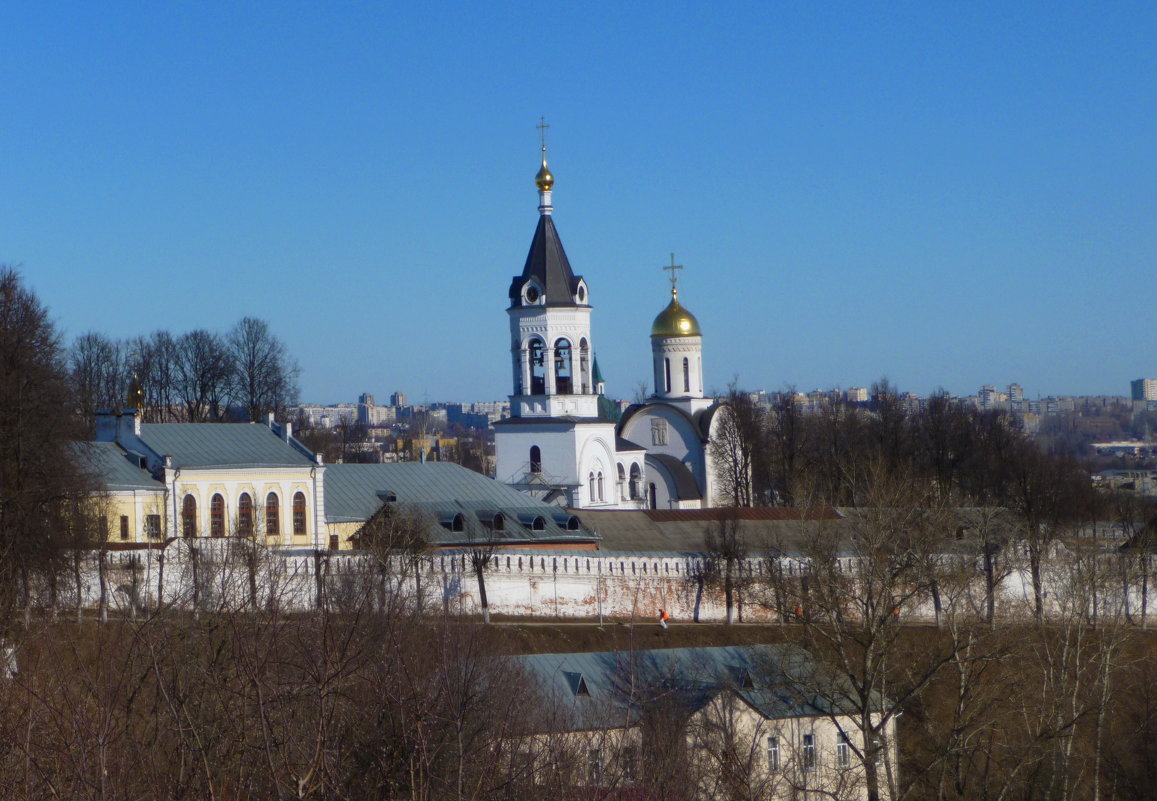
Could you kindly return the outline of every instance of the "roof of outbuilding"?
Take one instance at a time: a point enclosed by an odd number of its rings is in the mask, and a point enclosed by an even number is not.
[[[520,298],[522,286],[532,277],[543,289],[547,306],[575,306],[584,305],[575,302],[574,296],[578,288],[579,278],[574,275],[551,215],[543,214],[539,219],[521,276],[513,278],[509,294],[512,304]]]
[[[268,427],[261,424],[168,423],[164,424],[142,424],[140,439],[159,456],[171,455],[174,468],[241,467],[307,467],[315,464],[302,450],[281,438]]]
[[[447,547],[467,544],[485,529],[485,537],[504,544],[535,541],[592,542],[598,538],[576,518],[577,529],[568,528],[574,513],[541,502],[506,485],[456,464],[443,462],[408,462],[391,464],[339,464],[327,466],[325,476],[325,510],[328,523],[364,522],[373,517],[387,500],[421,511],[429,518],[428,537],[431,543]],[[465,531],[455,532],[441,525],[459,514],[463,515]],[[492,532],[484,527],[499,513],[503,515],[505,526],[502,532]],[[541,529],[534,528],[533,522],[542,518]]]
[[[139,461],[114,442],[74,442],[74,452],[98,478],[107,490],[112,491],[141,489],[152,490],[164,490],[163,482],[158,481],[139,465]]]
[[[513,657],[513,661],[544,694],[553,714],[543,723],[555,730],[585,730],[636,725],[654,698],[674,699],[686,714],[692,714],[722,691],[734,692],[766,719],[819,716],[851,707],[838,676],[817,664],[808,651],[791,644],[767,645],[683,648],[620,652],[541,654]],[[587,694],[579,693],[580,681]]]

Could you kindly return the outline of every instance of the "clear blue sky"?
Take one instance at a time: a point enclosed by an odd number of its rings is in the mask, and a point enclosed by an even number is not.
[[[980,384],[1020,382],[1028,395],[1126,393],[1129,379],[1157,374],[1157,3],[687,3],[89,2],[5,2],[0,17],[0,262],[18,265],[69,338],[92,329],[122,338],[159,328],[224,330],[245,314],[265,318],[302,364],[302,400],[333,403],[402,389],[414,400],[496,400],[510,391],[506,289],[521,269],[535,224],[539,115],[547,117],[557,223],[572,264],[591,286],[594,344],[611,394],[629,398],[649,373],[649,325],[666,300],[668,252],[684,264],[680,296],[702,322],[708,385],[771,389],[866,385],[884,374],[906,391],[973,393]]]

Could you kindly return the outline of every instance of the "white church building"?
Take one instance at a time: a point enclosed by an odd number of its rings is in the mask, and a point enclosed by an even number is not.
[[[721,405],[704,394],[701,332],[697,319],[679,304],[675,273],[681,267],[671,264],[671,301],[654,320],[651,335],[655,391],[645,402],[629,407],[617,423],[610,414],[594,354],[589,286],[584,278],[573,273],[553,220],[552,191],[554,179],[548,168],[544,143],[541,167],[535,178],[539,196],[539,219],[522,274],[513,278],[508,292],[513,386],[510,418],[495,423],[496,479],[547,502],[578,509],[697,509],[713,505],[715,481],[708,447]]]

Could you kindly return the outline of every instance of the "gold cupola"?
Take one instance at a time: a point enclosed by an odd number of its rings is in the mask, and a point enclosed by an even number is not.
[[[671,292],[671,300],[667,307],[655,318],[651,332],[651,337],[686,337],[701,336],[701,331],[697,320],[693,314],[680,305],[677,295],[677,289],[673,286]]]
[[[540,191],[549,191],[553,188],[554,179],[547,165],[546,149],[543,145],[541,166],[535,178],[535,184]]]

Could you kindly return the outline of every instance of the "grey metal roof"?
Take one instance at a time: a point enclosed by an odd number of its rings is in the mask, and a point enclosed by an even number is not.
[[[614,422],[597,417],[582,417],[566,415],[551,417],[512,417],[494,422],[491,427],[527,425],[552,424],[569,425],[579,423],[612,423]]]
[[[582,518],[585,525],[601,536],[600,550],[628,553],[682,554],[703,553],[705,549],[705,533],[722,516],[732,510],[712,509],[693,515],[679,515],[671,520],[667,511],[582,510]],[[820,527],[834,527],[842,533],[847,531],[849,523],[840,519],[803,520],[774,517],[749,519],[741,515],[736,523],[750,555],[756,556],[773,551],[802,552],[807,541],[815,536]]]
[[[620,436],[616,436],[616,451],[622,452],[633,451],[644,451],[648,449],[644,446],[640,445],[624,438]]]
[[[78,442],[73,445],[74,452],[97,477],[108,491],[144,489],[151,490],[162,490],[164,486],[163,482],[157,481],[145,470],[139,466],[140,462],[114,442]]]
[[[543,289],[547,306],[579,306],[574,300],[579,280],[573,273],[551,215],[540,215],[538,222],[521,276],[513,278],[509,294],[512,305],[519,303],[522,286],[531,278],[535,279]]]
[[[282,439],[265,425],[253,423],[244,424],[170,423],[170,424],[141,424],[141,440],[159,456],[171,455],[175,468],[214,467],[304,467],[315,463],[296,447]]]
[[[550,541],[571,542],[590,542],[598,538],[576,518],[577,531],[568,527],[574,513],[541,502],[500,482],[455,464],[442,462],[410,462],[390,464],[339,464],[327,466],[325,474],[325,509],[328,522],[365,522],[376,514],[388,498],[400,505],[418,509],[430,519],[429,538],[432,543],[448,547],[468,544],[482,535],[499,543]],[[485,527],[498,512],[504,516],[504,531],[492,533]],[[452,532],[441,524],[451,522],[459,513],[464,517],[464,532]],[[536,520],[541,520],[541,531],[534,528]]]
[[[824,715],[851,706],[838,675],[817,664],[806,650],[791,644],[682,648],[621,652],[542,654],[513,657],[514,664],[527,674],[528,683],[539,687],[554,715],[544,722],[552,729],[575,731],[636,725],[650,704],[661,698],[676,701],[686,715],[694,712],[720,692],[734,692],[760,714],[769,719]]]

